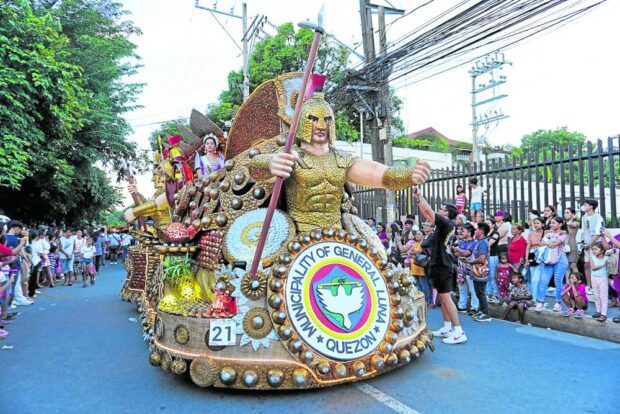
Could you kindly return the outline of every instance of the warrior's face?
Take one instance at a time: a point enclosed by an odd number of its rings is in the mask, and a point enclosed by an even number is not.
[[[329,127],[329,123],[332,122],[331,116],[327,116],[322,119],[319,119],[315,117],[312,117],[312,143],[322,144],[330,142]]]
[[[334,114],[332,109],[324,99],[322,93],[315,92],[311,98],[305,102],[303,106],[297,131],[297,138],[302,142],[323,144],[324,143],[332,143],[335,139],[335,129]]]

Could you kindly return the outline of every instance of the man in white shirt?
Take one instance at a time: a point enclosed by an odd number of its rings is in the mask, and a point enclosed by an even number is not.
[[[600,233],[602,228],[605,229],[605,223],[601,215],[596,212],[598,205],[598,201],[587,197],[583,202],[581,208],[582,214],[581,223],[583,243],[584,259],[584,267],[588,288],[592,288],[591,279],[590,258],[591,246],[600,241]]]
[[[121,237],[118,230],[114,229],[109,237],[110,262],[112,264],[116,264],[118,259],[118,253],[121,246]]]
[[[470,209],[471,221],[475,222],[477,212],[482,210],[482,198],[485,191],[482,187],[478,185],[478,179],[474,177],[469,180],[469,183],[471,191],[471,196]]]
[[[38,276],[40,268],[44,255],[44,247],[42,242],[40,233],[34,230],[32,230],[29,235],[31,243],[31,267],[28,282],[28,297],[32,298],[36,297],[36,290],[38,286]]]
[[[69,229],[67,229],[64,234],[59,240],[59,246],[61,266],[61,275],[64,275],[65,281],[65,286],[72,286],[71,279],[73,271],[73,260],[75,249],[75,239],[72,235],[72,231]]]
[[[122,240],[121,242],[123,254],[123,258],[126,258],[128,253],[128,249],[132,242],[132,236],[129,234],[123,234]]]

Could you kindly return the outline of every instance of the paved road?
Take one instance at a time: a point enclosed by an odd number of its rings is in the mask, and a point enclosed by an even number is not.
[[[142,340],[139,325],[128,320],[137,315],[132,304],[120,301],[118,293],[124,277],[120,265],[105,268],[96,286],[83,289],[78,286],[46,289],[35,305],[19,309],[22,313],[9,329],[12,333],[1,345],[14,345],[13,349],[0,351],[0,381],[3,396],[0,413],[178,413],[219,412],[242,413],[384,413],[539,413],[544,411],[579,413],[617,413],[620,360],[620,345],[542,329],[520,326],[502,321],[480,324],[465,319],[464,326],[471,340],[465,345],[453,347],[438,343],[435,354],[426,354],[414,364],[361,384],[352,384],[318,391],[257,393],[198,388],[182,378],[164,373],[148,364],[146,344]],[[434,327],[441,319],[438,311],[430,311],[430,320]]]

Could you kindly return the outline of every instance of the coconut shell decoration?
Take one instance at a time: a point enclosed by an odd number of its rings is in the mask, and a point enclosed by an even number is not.
[[[172,223],[166,228],[165,233],[169,241],[175,243],[181,243],[185,242],[189,240],[189,234],[186,227],[180,223]]]

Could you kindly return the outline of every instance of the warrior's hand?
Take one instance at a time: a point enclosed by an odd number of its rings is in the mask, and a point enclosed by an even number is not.
[[[288,178],[292,172],[295,161],[298,159],[298,154],[294,152],[290,154],[286,153],[276,153],[272,156],[269,168],[272,175],[277,177]]]
[[[421,159],[417,159],[416,163],[412,171],[412,180],[415,185],[420,185],[424,183],[429,179],[431,172],[431,168],[430,164],[426,161]]]
[[[137,193],[137,191],[135,183],[129,183],[127,187],[129,192],[132,196]]]
[[[127,210],[126,210],[124,214],[124,217],[127,222],[131,222],[135,220],[136,217],[134,216],[133,209],[131,208]]]

